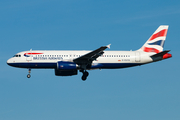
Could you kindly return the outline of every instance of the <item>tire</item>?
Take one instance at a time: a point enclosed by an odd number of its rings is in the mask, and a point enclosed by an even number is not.
[[[87,78],[87,76],[83,75],[82,78],[82,79],[84,82]]]
[[[27,78],[30,78],[32,76],[29,74],[28,73]]]

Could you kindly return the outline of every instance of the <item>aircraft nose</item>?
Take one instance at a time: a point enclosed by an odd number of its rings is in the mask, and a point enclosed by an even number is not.
[[[7,60],[7,64],[11,66],[13,62],[12,58],[11,58]]]
[[[15,67],[19,67],[19,65],[20,64],[16,63],[16,59],[15,58],[11,58],[7,60],[7,64],[10,66]]]

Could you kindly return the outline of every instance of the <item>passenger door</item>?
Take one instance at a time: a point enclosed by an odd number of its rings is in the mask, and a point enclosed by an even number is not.
[[[32,48],[29,53],[28,53],[26,57],[26,61],[32,61]]]
[[[135,52],[135,62],[140,62],[141,61],[140,56],[140,52]]]

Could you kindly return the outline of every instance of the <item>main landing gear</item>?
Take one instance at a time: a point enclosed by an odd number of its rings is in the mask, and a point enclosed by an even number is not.
[[[86,70],[81,70],[79,71],[83,73],[82,79],[84,82],[87,78],[89,74]]]
[[[30,78],[31,77],[30,72],[31,74],[31,70],[30,68],[28,72],[29,74],[28,73],[27,78]]]

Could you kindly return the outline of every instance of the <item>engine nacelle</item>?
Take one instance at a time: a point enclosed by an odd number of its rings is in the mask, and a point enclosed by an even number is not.
[[[76,70],[77,69],[77,65],[73,62],[62,61],[58,61],[60,62],[57,62],[57,69],[60,70]]]
[[[78,71],[77,73],[77,70],[61,70],[55,69],[55,75],[58,76],[68,76],[77,75]]]

